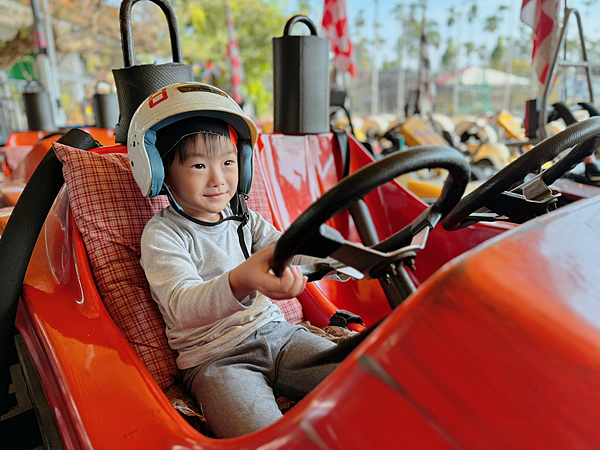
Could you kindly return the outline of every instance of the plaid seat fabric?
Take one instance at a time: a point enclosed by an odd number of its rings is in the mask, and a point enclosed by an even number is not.
[[[140,239],[145,224],[154,214],[168,205],[168,200],[164,196],[148,199],[142,197],[130,169],[125,146],[114,147],[116,153],[104,154],[83,151],[56,143],[52,146],[58,158],[63,163],[63,173],[69,196],[70,206],[77,226],[85,244],[96,285],[106,307],[113,320],[145,365],[161,389],[167,389],[181,376],[175,362],[176,354],[168,345],[165,333],[165,325],[157,306],[151,296],[148,284],[140,264]],[[253,187],[249,201],[249,207],[263,215],[269,222],[273,220],[266,195],[263,177],[260,172],[255,174]],[[302,307],[297,299],[276,302],[290,323],[298,323],[303,320]]]

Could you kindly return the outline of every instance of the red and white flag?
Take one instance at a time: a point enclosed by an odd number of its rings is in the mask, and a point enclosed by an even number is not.
[[[245,77],[244,68],[240,56],[240,52],[238,43],[235,37],[235,29],[233,21],[231,17],[230,10],[227,2],[225,2],[226,15],[228,35],[228,40],[226,56],[229,67],[231,71],[231,96],[239,105],[243,105],[243,98],[241,90],[241,85]]]
[[[523,0],[521,12],[520,16],[522,21],[533,29],[533,39],[534,41],[532,63],[535,70],[542,85],[545,83],[548,75],[550,60],[551,60],[559,28],[559,8],[560,0]]]
[[[352,76],[356,76],[356,68],[352,58],[352,45],[349,34],[349,29],[347,21],[346,6],[345,0],[325,0],[324,10],[322,24],[325,36],[331,42],[331,49],[334,53],[334,65],[337,70],[345,71],[349,72]]]

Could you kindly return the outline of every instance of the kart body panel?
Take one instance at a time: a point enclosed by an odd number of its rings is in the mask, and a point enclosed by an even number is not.
[[[181,449],[276,448],[427,448],[541,447],[590,448],[600,444],[600,432],[595,422],[600,404],[600,308],[593,302],[600,247],[595,238],[599,231],[600,198],[584,200],[517,227],[455,258],[421,285],[418,291],[392,313],[334,373],[274,425],[241,438],[217,440],[200,435],[177,414],[109,317],[95,288],[83,243],[71,217],[64,188],[46,221],[29,266],[18,311],[17,325],[36,367],[66,448],[177,448]]]
[[[4,145],[0,149],[0,154],[4,154],[7,160],[6,175],[9,175],[11,171],[15,169],[29,152],[46,137],[52,135],[58,135],[51,143],[59,138],[68,129],[62,129],[54,132],[33,130],[13,132],[8,137]],[[114,133],[114,129],[110,129],[93,127],[81,127],[81,129],[89,133],[97,141],[103,146],[115,145]]]
[[[29,130],[27,131],[14,132],[9,134],[6,141],[3,146],[0,147],[0,152],[5,158],[4,172],[6,176],[9,176],[11,172],[11,168],[13,169],[17,167],[19,163],[33,147],[38,142],[51,132],[36,130]]]

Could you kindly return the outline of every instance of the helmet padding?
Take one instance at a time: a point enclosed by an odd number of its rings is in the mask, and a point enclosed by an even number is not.
[[[156,140],[155,144],[163,160],[183,139],[199,134],[204,134],[221,136],[230,140],[235,147],[237,144],[237,135],[231,126],[219,119],[211,118],[206,118],[190,117],[170,124],[170,125],[157,129],[156,134]],[[166,159],[172,161],[172,157]]]
[[[157,148],[157,132],[161,129],[181,120],[193,117],[200,117],[220,119],[232,127],[239,138],[237,143],[239,167],[239,177],[238,190],[241,194],[248,195],[252,180],[252,159],[253,147],[257,139],[257,129],[252,120],[248,118],[234,100],[218,88],[197,82],[172,84],[149,96],[138,108],[132,119],[128,136],[128,152],[134,177],[144,197],[154,197],[162,191],[165,173],[160,153]]]

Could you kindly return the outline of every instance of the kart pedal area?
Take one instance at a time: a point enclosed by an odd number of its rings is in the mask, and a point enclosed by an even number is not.
[[[0,417],[0,440],[3,448],[14,450],[65,450],[56,425],[33,364],[26,351],[21,335],[15,335],[15,342],[20,363],[12,365],[10,369],[12,383],[9,387],[9,395],[13,405],[6,414]]]

